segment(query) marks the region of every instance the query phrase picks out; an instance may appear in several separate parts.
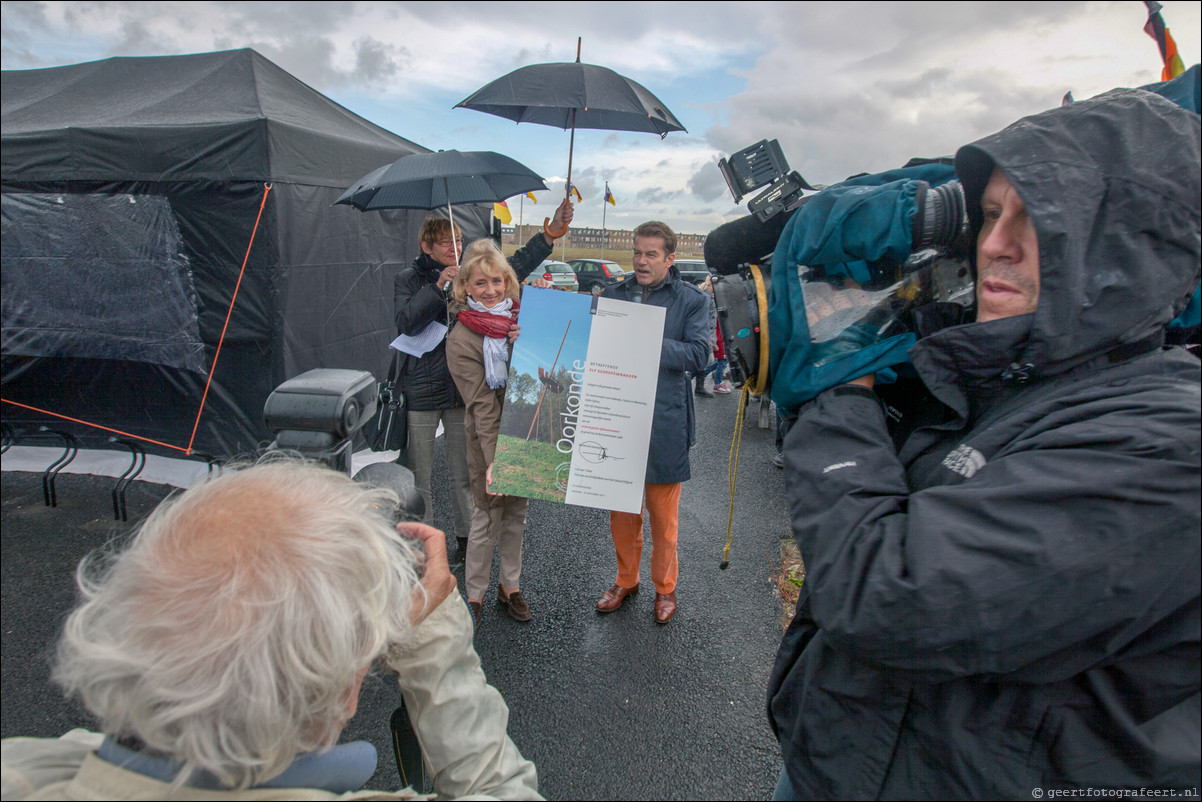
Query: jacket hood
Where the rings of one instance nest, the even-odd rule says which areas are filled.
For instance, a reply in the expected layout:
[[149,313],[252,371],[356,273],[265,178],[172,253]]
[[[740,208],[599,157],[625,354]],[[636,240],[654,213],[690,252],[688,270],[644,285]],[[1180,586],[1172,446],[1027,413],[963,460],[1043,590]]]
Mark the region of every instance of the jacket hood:
[[[1145,340],[1161,331],[1185,306],[1199,282],[1202,176],[1199,116],[1144,90],[1118,90],[1023,119],[998,133],[959,149],[954,164],[962,182],[974,231],[981,227],[980,199],[994,167],[1000,167],[1021,198],[1035,226],[1039,244],[1041,283],[1039,300],[1019,360],[1039,375],[1055,375],[1121,346]],[[971,324],[979,333],[993,324]]]

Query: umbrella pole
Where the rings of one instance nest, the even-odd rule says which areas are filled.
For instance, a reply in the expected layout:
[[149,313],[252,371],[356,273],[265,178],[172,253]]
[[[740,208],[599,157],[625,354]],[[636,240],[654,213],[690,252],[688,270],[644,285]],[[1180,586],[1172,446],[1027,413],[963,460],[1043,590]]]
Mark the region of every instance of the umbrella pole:
[[[576,109],[572,108],[572,119],[569,154],[569,161],[566,185],[565,200],[570,200],[572,184],[571,185],[572,162],[574,150],[574,135],[575,129]],[[550,228],[550,218],[544,218],[544,230],[545,234],[553,239],[562,237],[568,231],[568,227],[565,223],[560,230],[556,231]]]
[[455,263],[458,265],[460,261],[460,256],[458,246],[458,241],[455,235],[455,226],[453,216],[452,207],[449,198],[449,182],[444,175],[444,190],[447,200],[448,215],[451,225],[451,238],[455,255]]
[[[567,145],[567,190],[564,194],[564,201],[572,201],[572,154],[576,149],[576,109],[572,108],[572,137]],[[558,239],[568,232],[566,225],[558,231],[552,231],[551,224],[551,218],[542,218],[542,232],[553,239]],[[581,63],[581,42],[584,36],[576,36],[576,64]]]

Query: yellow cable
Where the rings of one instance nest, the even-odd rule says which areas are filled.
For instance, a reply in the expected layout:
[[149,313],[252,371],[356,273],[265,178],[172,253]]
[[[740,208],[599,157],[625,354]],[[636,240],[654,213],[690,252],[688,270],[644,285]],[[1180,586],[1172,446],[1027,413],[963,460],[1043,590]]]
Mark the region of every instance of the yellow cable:
[[747,403],[750,396],[762,396],[768,387],[769,349],[769,335],[767,315],[767,293],[760,269],[755,265],[749,265],[756,290],[758,307],[760,311],[759,356],[757,375],[748,378],[740,392],[736,422],[728,465],[728,475],[730,499],[728,518],[727,536],[720,568],[724,571],[729,565],[729,553],[733,544],[733,518],[738,462]]
[[749,266],[756,290],[757,304],[760,311],[759,322],[759,355],[757,375],[749,378],[746,384],[752,396],[761,396],[768,388],[769,352],[769,327],[767,314],[768,306],[767,291],[764,285],[762,274],[758,266],[753,264]]
[[740,392],[735,428],[728,465],[728,476],[730,499],[726,542],[723,552],[723,559],[720,565],[720,569],[725,570],[729,564],[729,553],[733,543],[733,516],[737,470],[746,406],[750,393],[750,389],[746,383]]

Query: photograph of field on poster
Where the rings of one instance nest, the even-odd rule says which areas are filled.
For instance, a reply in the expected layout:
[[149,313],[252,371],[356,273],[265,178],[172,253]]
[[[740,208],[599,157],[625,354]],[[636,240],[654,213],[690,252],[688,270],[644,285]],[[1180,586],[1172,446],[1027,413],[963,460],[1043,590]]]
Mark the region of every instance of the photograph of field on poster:
[[520,335],[514,344],[493,472],[492,492],[559,502],[563,503],[572,453],[571,437],[564,438],[564,423],[573,421],[580,397],[571,393],[572,385],[579,386],[580,372],[573,373],[574,366],[582,369],[586,361],[592,318],[593,296],[528,287],[523,294],[519,320],[521,328]]

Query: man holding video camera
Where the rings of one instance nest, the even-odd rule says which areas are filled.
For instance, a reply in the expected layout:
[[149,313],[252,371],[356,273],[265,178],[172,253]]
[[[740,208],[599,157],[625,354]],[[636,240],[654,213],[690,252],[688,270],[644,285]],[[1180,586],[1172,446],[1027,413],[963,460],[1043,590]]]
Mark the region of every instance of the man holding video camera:
[[[98,719],[102,734],[76,729],[57,739],[11,738],[3,741],[3,799],[333,799],[357,791],[376,771],[376,750],[369,742],[336,743],[348,719],[355,714],[362,681],[378,658],[396,677],[439,797],[538,799],[536,771],[507,736],[508,708],[496,689],[488,685],[472,643],[471,619],[447,565],[443,532],[419,523],[392,524],[399,497],[390,490],[369,487],[322,465],[279,456],[239,470],[226,468],[160,505],[119,553],[90,557],[78,571],[83,600],[67,619],[58,649],[54,678]],[[377,796],[411,799],[420,788]]]
[[[1198,789],[1200,770],[1200,437],[1199,360],[1181,350],[1163,348],[1165,325],[1181,312],[1200,282],[1199,116],[1147,91],[1120,90],[1025,119],[958,151],[955,161],[975,242],[976,319],[927,334],[908,352],[914,370],[932,399],[927,419],[896,447],[870,375],[826,390],[801,408],[784,446],[792,525],[807,570],[797,613],[781,645],[769,689],[769,713],[785,759],[776,798],[1027,798],[1063,788]],[[820,203],[810,203],[788,225],[801,226]]]

